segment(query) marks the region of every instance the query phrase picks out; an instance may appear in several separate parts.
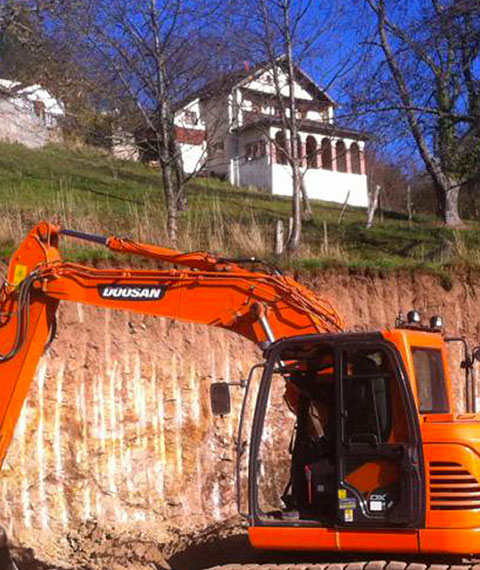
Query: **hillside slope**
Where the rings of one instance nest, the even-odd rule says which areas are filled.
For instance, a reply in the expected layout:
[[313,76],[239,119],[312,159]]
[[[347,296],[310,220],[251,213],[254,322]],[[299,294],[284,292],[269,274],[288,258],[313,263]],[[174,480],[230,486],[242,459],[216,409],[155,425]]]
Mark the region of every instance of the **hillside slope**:
[[[102,153],[90,150],[68,150],[57,147],[34,151],[18,145],[0,144],[0,254],[4,261],[32,225],[42,218],[57,222],[67,227],[103,234],[118,233],[142,240],[166,244],[164,205],[159,173],[140,164],[120,162]],[[295,260],[274,260],[282,266],[293,264],[306,269],[334,263],[357,267],[425,267],[439,270],[452,263],[480,264],[480,224],[470,224],[468,229],[454,232],[443,228],[432,218],[417,216],[410,229],[405,216],[386,213],[379,217],[373,229],[365,230],[366,211],[358,208],[347,208],[340,223],[341,204],[314,202],[314,220],[304,225],[304,238],[301,252]],[[289,199],[274,198],[261,191],[234,187],[224,182],[211,179],[197,179],[189,183],[189,210],[182,214],[179,246],[183,249],[204,249],[227,252],[231,255],[244,254],[262,256],[272,260],[274,223],[280,218],[287,224],[290,211]],[[109,252],[70,244],[69,255],[77,259],[97,260],[107,256]]]

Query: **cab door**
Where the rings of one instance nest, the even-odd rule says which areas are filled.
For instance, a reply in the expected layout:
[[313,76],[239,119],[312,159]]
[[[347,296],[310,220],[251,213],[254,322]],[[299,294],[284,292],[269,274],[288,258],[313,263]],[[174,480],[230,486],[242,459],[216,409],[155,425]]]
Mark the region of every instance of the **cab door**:
[[348,527],[393,527],[400,526],[412,528],[423,526],[424,514],[424,473],[420,432],[409,384],[406,380],[400,358],[395,348],[387,342],[367,342],[363,343],[348,343],[338,346],[336,351],[337,397],[337,514],[337,524]]

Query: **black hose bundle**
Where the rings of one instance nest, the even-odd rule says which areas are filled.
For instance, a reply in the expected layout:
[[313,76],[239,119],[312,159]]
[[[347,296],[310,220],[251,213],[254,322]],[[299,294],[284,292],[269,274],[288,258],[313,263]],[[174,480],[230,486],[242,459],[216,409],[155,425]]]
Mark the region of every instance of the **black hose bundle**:
[[14,342],[12,347],[8,352],[4,354],[0,352],[0,362],[5,362],[15,357],[23,347],[30,322],[30,303],[31,287],[37,276],[37,272],[35,271],[27,276],[22,282],[19,287],[17,317],[17,328]]

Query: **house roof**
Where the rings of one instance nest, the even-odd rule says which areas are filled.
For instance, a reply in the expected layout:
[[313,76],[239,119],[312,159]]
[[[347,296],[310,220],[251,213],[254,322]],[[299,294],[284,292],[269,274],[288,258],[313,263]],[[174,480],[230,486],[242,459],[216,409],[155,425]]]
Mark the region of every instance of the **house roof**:
[[[215,95],[230,93],[234,88],[239,87],[253,80],[267,70],[272,67],[272,63],[261,63],[250,69],[244,69],[223,73],[200,88],[194,91],[174,105],[174,111],[178,110],[198,99],[205,99]],[[335,101],[322,89],[316,84],[314,80],[297,65],[294,65],[295,78],[305,90],[311,94],[315,99],[326,100],[333,105],[337,105]],[[281,56],[277,61],[280,67],[284,66],[285,57]]]
[[[308,132],[329,136],[336,136],[350,138],[356,140],[367,140],[371,137],[367,133],[349,128],[339,125],[304,119],[299,122],[299,131]],[[280,117],[260,115],[257,120],[249,122],[232,131],[238,134],[252,130],[261,131],[268,127],[273,126],[282,127],[283,123]]]
[[26,86],[23,85],[19,82],[0,78],[0,94],[6,97],[19,100],[25,99],[31,102],[40,102],[44,104],[46,111],[52,115],[60,116],[65,114],[65,108],[63,103],[55,98],[52,94],[43,87],[37,84]]

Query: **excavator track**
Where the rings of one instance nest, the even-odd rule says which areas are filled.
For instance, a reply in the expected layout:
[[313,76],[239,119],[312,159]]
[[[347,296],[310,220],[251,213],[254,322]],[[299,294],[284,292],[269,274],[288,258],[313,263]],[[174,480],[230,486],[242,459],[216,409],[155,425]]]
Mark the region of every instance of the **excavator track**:
[[373,561],[368,561],[341,563],[302,563],[298,564],[292,563],[285,563],[279,564],[271,563],[259,564],[255,563],[251,564],[229,564],[212,567],[207,570],[480,570],[480,563],[475,562],[454,564],[447,563],[443,564],[439,562],[431,563],[375,560]]

